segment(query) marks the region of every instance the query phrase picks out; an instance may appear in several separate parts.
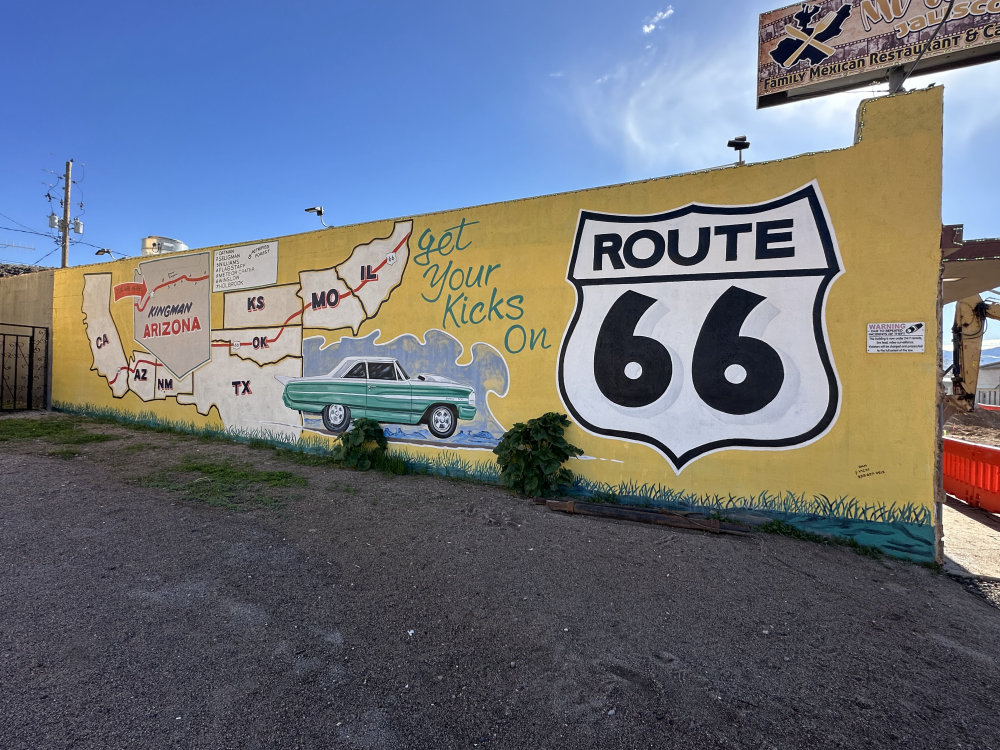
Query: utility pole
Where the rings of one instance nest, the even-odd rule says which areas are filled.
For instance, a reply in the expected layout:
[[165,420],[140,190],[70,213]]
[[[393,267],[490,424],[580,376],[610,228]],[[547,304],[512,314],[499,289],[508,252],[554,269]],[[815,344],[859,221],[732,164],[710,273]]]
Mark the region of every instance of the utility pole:
[[68,264],[69,234],[70,228],[70,205],[71,175],[73,159],[66,162],[66,170],[64,182],[63,218],[61,227],[62,233],[62,267],[66,268]]
[[[53,211],[48,218],[50,228],[59,230],[61,234],[62,264],[63,269],[68,266],[68,253],[70,242],[69,235],[70,229],[78,234],[83,234],[83,222],[78,218],[70,224],[71,200],[72,170],[73,160],[71,159],[65,165],[66,169],[64,177],[64,195],[62,203],[63,209],[61,220]],[[50,192],[45,195],[50,201],[54,200]],[[50,184],[50,190],[55,186]]]

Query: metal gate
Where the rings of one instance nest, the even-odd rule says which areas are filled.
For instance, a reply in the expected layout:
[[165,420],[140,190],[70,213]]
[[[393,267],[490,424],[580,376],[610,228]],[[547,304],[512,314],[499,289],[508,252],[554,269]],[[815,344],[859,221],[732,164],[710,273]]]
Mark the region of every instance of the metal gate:
[[49,328],[0,323],[0,400],[0,411],[43,409],[48,407],[48,352]]

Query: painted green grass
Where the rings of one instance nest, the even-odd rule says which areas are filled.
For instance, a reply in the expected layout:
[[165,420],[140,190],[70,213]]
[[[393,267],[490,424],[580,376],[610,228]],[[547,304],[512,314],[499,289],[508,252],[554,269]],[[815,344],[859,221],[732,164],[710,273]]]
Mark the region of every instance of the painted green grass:
[[466,459],[454,454],[439,454],[432,457],[415,453],[405,449],[391,449],[389,452],[404,460],[410,473],[437,475],[479,483],[500,485],[500,470],[495,461],[486,461],[478,462]]
[[[199,426],[190,421],[163,419],[151,411],[135,412],[124,412],[109,408],[89,404],[79,405],[53,402],[53,410],[86,417],[95,421],[113,424],[123,424],[138,430],[162,433],[176,433],[189,435],[205,440],[223,440],[247,444],[253,447],[273,447],[290,448],[298,444],[289,441],[282,433],[265,429],[244,430],[238,429],[227,429],[210,426]],[[306,445],[304,449],[314,451],[320,449],[318,445],[314,447]],[[323,447],[323,452],[328,452],[328,448]]]
[[881,558],[885,555],[880,548],[861,544],[851,537],[830,536],[814,533],[800,528],[781,520],[774,520],[755,526],[756,530],[765,533],[769,533],[819,544],[831,544],[846,547],[861,555],[877,559]]
[[702,512],[724,514],[731,511],[748,511],[789,516],[815,516],[878,523],[900,523],[922,525],[931,524],[931,512],[929,508],[912,504],[889,503],[873,507],[870,502],[844,496],[832,498],[822,494],[808,495],[804,492],[797,493],[789,490],[783,492],[763,491],[756,495],[742,496],[730,494],[701,494],[655,484],[641,484],[630,482],[614,485],[592,482],[577,476],[572,493],[588,497],[612,498],[614,502],[655,507],[674,508]]
[[54,400],[52,406],[53,410],[67,414],[82,416],[100,422],[126,425],[138,430],[165,433],[179,433],[201,437],[227,438],[226,430],[210,427],[198,427],[193,422],[178,420],[165,420],[151,411],[129,412],[88,404],[68,404]]
[[[765,490],[755,495],[701,494],[660,484],[625,482],[615,485],[592,481],[576,476],[570,494],[602,502],[684,510],[724,516],[732,512],[743,511],[788,517],[809,516],[875,523],[929,525],[932,521],[930,508],[913,504],[886,503],[878,505],[848,496],[833,497],[789,490],[779,491]],[[265,430],[238,431],[196,426],[190,422],[164,420],[151,412],[125,413],[104,407],[55,404],[57,409],[94,418],[161,432],[178,432],[212,440],[221,439],[246,443],[253,447],[276,449],[281,455],[298,464],[316,466],[338,466],[330,455],[331,441],[318,435],[303,434],[297,442],[289,442],[285,436]],[[492,458],[480,461],[472,460],[450,452],[429,456],[411,451],[404,447],[390,446],[382,463],[374,468],[388,473],[432,474],[485,484],[500,485],[500,468]]]
[[201,458],[187,457],[172,466],[137,480],[139,486],[164,489],[181,493],[184,499],[226,509],[246,509],[256,507],[281,507],[282,501],[269,493],[266,489],[301,487],[307,485],[307,480],[288,471],[260,471],[248,465],[221,461],[207,461]]

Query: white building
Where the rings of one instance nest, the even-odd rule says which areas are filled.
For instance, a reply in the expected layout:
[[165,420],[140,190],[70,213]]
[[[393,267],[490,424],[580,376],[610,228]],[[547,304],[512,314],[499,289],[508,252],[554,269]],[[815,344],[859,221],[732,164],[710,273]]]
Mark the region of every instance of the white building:
[[977,388],[976,403],[980,404],[1000,406],[1000,362],[980,366]]

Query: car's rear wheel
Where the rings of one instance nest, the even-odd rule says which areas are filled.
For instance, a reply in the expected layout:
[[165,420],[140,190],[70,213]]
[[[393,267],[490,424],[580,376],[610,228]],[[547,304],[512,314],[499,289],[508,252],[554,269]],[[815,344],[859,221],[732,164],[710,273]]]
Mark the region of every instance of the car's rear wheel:
[[457,426],[457,416],[453,407],[446,405],[438,405],[431,408],[427,421],[427,425],[431,433],[437,438],[444,439],[449,437],[454,434]]
[[348,426],[350,422],[350,411],[348,407],[340,404],[330,404],[325,406],[322,412],[322,418],[324,425],[329,432],[339,433],[344,431]]

